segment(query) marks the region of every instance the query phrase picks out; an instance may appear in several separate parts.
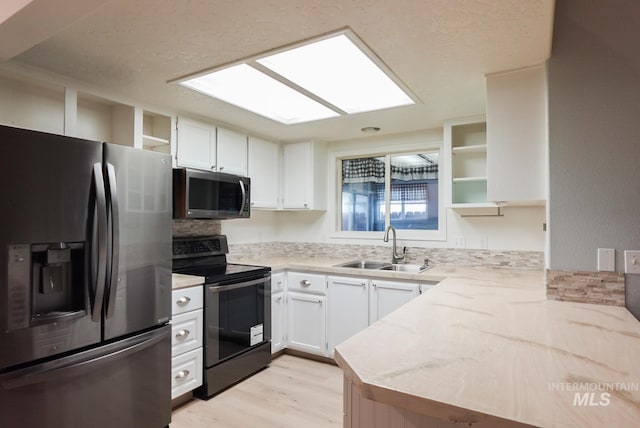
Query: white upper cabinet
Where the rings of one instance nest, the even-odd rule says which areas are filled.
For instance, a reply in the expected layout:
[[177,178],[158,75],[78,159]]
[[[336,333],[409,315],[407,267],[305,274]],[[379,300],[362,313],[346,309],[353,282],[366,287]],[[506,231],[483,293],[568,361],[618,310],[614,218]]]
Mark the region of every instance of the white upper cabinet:
[[177,166],[193,168],[214,171],[216,168],[216,131],[214,126],[182,117],[179,117],[177,127]]
[[248,176],[247,165],[247,135],[219,127],[217,129],[217,171],[244,176]]
[[504,202],[514,205],[541,205],[546,201],[547,153],[547,89],[545,68],[542,64],[533,67],[488,75],[486,76],[487,92],[487,197],[489,201]]
[[321,210],[326,209],[326,145],[321,142],[310,141],[283,145],[283,199],[282,208],[287,209],[298,209]]
[[280,170],[280,144],[262,139],[249,136],[248,146],[248,175],[251,179],[251,208],[278,209],[279,187],[280,180],[278,175]]

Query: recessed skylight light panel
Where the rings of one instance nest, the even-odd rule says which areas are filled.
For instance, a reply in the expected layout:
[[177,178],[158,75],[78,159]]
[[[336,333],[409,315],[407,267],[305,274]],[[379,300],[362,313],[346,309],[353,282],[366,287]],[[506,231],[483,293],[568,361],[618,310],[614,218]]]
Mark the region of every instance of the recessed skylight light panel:
[[348,113],[356,113],[413,104],[413,100],[368,56],[345,35],[336,36],[282,52],[256,60],[261,64]]
[[183,85],[239,107],[286,124],[305,122],[338,116],[338,113],[313,100],[257,70],[245,64],[240,64],[182,82]]

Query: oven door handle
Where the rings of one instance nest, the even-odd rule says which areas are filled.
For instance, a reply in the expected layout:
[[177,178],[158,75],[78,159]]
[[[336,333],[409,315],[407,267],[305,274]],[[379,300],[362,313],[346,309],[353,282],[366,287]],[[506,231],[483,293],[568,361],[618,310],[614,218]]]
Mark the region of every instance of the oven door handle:
[[208,286],[209,292],[216,293],[246,287],[263,283],[268,279],[268,276],[262,278],[243,282],[225,285],[218,285],[221,283],[214,283]]

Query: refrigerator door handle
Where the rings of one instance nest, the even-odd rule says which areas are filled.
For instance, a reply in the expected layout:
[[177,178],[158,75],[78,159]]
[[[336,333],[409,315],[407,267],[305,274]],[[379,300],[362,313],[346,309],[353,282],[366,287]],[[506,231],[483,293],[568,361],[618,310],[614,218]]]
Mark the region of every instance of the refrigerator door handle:
[[70,356],[57,361],[45,363],[18,371],[9,377],[5,377],[2,381],[2,389],[10,390],[40,383],[57,381],[68,378],[81,376],[88,372],[95,372],[102,366],[120,360],[158,343],[165,339],[170,333],[167,327],[141,335],[121,341],[118,347],[108,346],[103,351],[91,351]]
[[120,233],[119,228],[119,206],[115,168],[111,163],[106,163],[106,172],[108,184],[108,192],[110,203],[110,211],[112,228],[111,245],[111,266],[108,278],[109,287],[108,295],[108,299],[106,307],[106,317],[111,318],[114,313],[115,302],[119,278],[119,237]]
[[100,321],[104,297],[107,259],[107,213],[105,189],[101,163],[95,163],[93,166],[93,175],[96,198],[97,224],[97,238],[98,242],[97,249],[97,270],[94,287],[94,295],[91,316],[93,321]]

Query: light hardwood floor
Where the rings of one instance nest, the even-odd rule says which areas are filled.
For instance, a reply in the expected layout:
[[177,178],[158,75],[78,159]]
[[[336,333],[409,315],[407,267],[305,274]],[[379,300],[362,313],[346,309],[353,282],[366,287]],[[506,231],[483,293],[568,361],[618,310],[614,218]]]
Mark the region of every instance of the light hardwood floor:
[[343,422],[343,384],[342,371],[335,366],[288,355],[283,355],[272,361],[271,366],[207,401],[195,399],[175,410],[172,415],[171,428],[276,428],[288,428],[341,427]]

